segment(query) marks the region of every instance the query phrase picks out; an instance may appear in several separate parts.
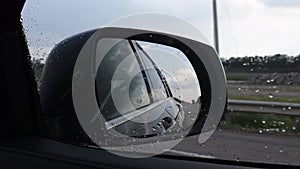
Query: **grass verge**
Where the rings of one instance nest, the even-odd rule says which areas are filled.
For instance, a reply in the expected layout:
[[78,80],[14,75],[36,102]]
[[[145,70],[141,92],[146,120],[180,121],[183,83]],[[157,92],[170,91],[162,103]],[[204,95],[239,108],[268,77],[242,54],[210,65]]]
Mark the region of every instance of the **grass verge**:
[[295,117],[279,115],[269,114],[250,113],[240,112],[226,112],[226,115],[224,119],[220,122],[221,127],[225,128],[229,128],[240,129],[250,131],[256,131],[260,133],[300,133],[300,117]]
[[229,94],[228,98],[230,99],[239,100],[247,100],[264,101],[269,101],[278,102],[295,103],[300,103],[300,98],[298,97],[280,97],[278,96],[270,98],[269,96],[261,95],[235,95]]

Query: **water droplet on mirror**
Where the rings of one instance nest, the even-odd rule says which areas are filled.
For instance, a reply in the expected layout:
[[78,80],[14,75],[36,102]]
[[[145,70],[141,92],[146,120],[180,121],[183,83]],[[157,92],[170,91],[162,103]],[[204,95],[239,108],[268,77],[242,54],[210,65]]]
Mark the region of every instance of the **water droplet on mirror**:
[[271,94],[270,94],[267,96],[271,99],[273,99],[275,97]]
[[278,151],[281,153],[283,153],[283,150],[281,149]]

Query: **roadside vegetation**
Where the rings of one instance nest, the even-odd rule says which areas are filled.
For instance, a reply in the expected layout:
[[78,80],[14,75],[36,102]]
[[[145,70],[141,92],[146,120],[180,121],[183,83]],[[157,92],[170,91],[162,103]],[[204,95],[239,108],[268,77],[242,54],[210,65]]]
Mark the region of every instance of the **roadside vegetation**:
[[220,123],[220,127],[224,129],[234,129],[252,132],[264,133],[275,134],[281,133],[290,134],[299,134],[300,132],[300,117],[291,116],[287,116],[271,114],[250,113],[240,112],[232,112],[228,111],[225,115]]
[[273,72],[280,73],[286,73],[295,72],[300,73],[300,55],[296,56],[291,56],[279,54],[275,54],[277,55],[269,56],[252,56],[238,57],[234,57],[227,59],[222,58],[222,62],[226,73],[275,73]]
[[298,97],[291,98],[291,97],[286,96],[282,96],[272,97],[272,98],[268,96],[260,95],[229,95],[228,97],[229,99],[240,100],[246,100],[263,101],[277,102],[294,103],[300,103],[300,98]]
[[[259,56],[222,59],[228,82],[228,98],[238,100],[272,101],[273,102],[300,103],[300,55],[296,56],[278,55],[271,56]],[[300,111],[298,116],[279,115],[249,112],[227,111],[220,123],[220,127],[224,129],[230,129],[261,133],[276,134],[293,134],[300,135]]]

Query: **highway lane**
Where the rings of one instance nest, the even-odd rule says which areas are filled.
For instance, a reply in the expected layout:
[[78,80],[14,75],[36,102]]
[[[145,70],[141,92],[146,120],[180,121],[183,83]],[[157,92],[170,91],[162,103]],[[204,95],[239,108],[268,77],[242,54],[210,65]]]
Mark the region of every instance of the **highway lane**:
[[284,133],[280,134],[272,135],[273,134],[255,133],[248,132],[229,130],[217,130],[213,135],[207,142],[203,144],[197,143],[198,137],[190,137],[186,138],[170,152],[181,155],[190,155],[198,157],[216,158],[234,160],[271,163],[289,164],[296,165],[300,165],[300,135],[289,135]]

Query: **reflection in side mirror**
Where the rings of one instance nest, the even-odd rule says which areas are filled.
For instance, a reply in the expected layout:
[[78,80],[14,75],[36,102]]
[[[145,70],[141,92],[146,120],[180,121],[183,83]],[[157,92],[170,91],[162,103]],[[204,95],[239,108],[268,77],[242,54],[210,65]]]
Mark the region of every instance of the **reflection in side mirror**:
[[[100,111],[105,119],[105,125],[108,130],[113,129],[127,136],[134,137],[149,137],[159,135],[165,133],[171,134],[190,130],[198,116],[200,109],[200,100],[201,92],[199,82],[196,74],[191,64],[185,55],[179,50],[175,48],[159,44],[142,41],[118,39],[106,38],[99,41],[97,45],[97,51],[99,56],[100,52],[107,51],[100,64],[98,69],[95,82],[96,95]],[[103,46],[108,47],[107,43],[112,46],[106,51]]]

